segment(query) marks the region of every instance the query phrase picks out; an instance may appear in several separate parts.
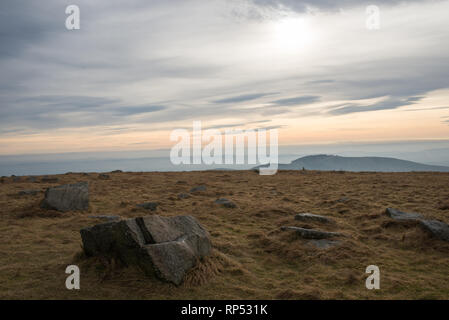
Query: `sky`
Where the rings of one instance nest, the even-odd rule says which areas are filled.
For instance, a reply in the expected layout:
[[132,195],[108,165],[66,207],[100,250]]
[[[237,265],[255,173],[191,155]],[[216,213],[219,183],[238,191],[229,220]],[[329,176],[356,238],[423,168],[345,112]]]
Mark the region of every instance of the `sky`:
[[[192,128],[193,121],[201,121],[204,128],[278,129],[280,145],[293,145],[403,141],[436,141],[449,139],[449,1],[375,1],[211,0],[153,0],[97,0],[45,0],[39,1],[1,0],[0,8],[0,155],[162,149],[171,147],[170,131],[180,128]],[[80,30],[67,30],[65,8],[73,3],[80,8]],[[380,28],[372,31],[366,27],[368,4],[379,7]]]

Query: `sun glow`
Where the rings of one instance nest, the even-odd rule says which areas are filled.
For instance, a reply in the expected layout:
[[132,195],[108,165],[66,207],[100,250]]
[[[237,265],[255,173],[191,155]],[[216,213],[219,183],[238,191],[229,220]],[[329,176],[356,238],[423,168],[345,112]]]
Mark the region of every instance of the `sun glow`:
[[296,52],[305,48],[314,40],[314,34],[313,30],[305,19],[296,17],[289,17],[274,23],[273,28],[273,33],[274,43],[277,48],[285,52]]

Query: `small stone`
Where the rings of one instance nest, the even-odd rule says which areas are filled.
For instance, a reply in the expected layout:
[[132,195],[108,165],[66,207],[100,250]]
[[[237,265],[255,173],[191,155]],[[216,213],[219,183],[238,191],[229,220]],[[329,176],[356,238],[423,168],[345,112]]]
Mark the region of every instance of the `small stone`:
[[324,223],[330,223],[334,221],[324,216],[308,213],[301,213],[303,214],[299,214],[295,215],[295,220],[302,221],[314,221]]
[[146,210],[156,211],[155,210],[157,209],[158,203],[154,202],[145,202],[147,203],[137,204],[137,207],[142,208]]
[[386,214],[390,217],[396,220],[420,220],[424,217],[421,214],[417,213],[410,213],[402,212],[398,210],[391,208],[387,208],[386,210]]
[[206,191],[207,189],[208,188],[204,185],[200,185],[200,186],[195,187],[190,190],[190,192],[194,193],[197,192]]
[[225,198],[222,198],[215,200],[215,203],[221,205],[222,205],[227,208],[235,208],[238,206],[235,203]]
[[179,194],[178,195],[178,199],[185,199],[190,198],[190,195],[186,193],[181,193]]
[[286,226],[280,228],[284,231],[289,230],[294,231],[301,237],[307,239],[325,239],[334,237],[338,236],[342,235],[339,233],[322,231],[302,228],[290,226],[284,227]]
[[110,176],[106,174],[99,174],[98,178],[102,180],[109,180],[110,178]]

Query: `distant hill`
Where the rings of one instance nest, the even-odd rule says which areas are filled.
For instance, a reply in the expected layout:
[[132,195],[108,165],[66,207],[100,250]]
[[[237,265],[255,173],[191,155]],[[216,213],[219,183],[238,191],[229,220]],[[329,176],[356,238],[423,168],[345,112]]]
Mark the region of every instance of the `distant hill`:
[[[388,172],[428,171],[449,172],[449,167],[445,166],[440,166],[428,165],[410,161],[384,157],[345,157],[333,155],[313,155],[300,158],[293,161],[289,164],[279,164],[278,169],[281,170],[300,170],[304,169],[309,170],[336,171],[340,170],[347,171],[354,171],[358,172],[363,171]],[[262,168],[266,166],[258,166]]]

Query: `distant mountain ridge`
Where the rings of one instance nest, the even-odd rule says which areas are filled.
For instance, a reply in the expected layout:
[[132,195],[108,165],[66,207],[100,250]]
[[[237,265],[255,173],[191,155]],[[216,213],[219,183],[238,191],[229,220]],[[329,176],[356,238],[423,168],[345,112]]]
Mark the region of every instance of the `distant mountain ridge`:
[[[399,172],[422,171],[445,172],[449,172],[449,167],[443,166],[428,165],[410,161],[393,158],[383,157],[346,157],[335,155],[327,155],[321,154],[302,157],[295,160],[288,164],[278,164],[278,170],[300,170],[304,169],[309,170],[336,171],[353,171],[358,172],[362,171],[385,172]],[[265,167],[266,166],[260,166],[256,168]]]

